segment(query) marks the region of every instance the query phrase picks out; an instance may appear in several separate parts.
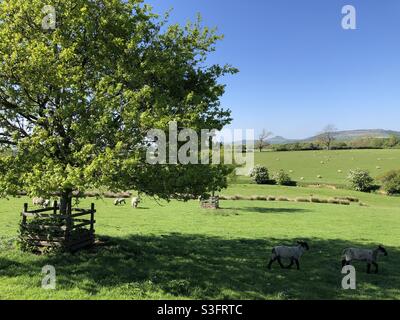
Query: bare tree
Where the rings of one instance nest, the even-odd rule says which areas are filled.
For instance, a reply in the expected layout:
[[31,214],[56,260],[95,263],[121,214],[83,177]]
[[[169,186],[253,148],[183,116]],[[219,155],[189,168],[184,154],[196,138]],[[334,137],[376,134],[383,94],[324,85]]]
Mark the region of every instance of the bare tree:
[[331,150],[332,144],[335,140],[335,133],[337,130],[337,129],[334,125],[330,124],[325,127],[319,137],[320,142],[329,150]]
[[256,142],[256,148],[260,150],[261,153],[263,149],[269,145],[268,140],[267,142],[268,138],[274,133],[265,130],[264,128],[261,134],[260,134],[258,139]]

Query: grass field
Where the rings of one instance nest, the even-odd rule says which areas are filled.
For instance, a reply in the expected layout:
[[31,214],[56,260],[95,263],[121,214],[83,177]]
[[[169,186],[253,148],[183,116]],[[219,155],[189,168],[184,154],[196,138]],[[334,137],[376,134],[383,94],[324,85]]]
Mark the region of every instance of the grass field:
[[[264,165],[273,172],[283,169],[288,173],[292,170],[291,177],[298,182],[303,177],[305,183],[314,183],[335,184],[342,185],[346,184],[346,180],[349,170],[358,168],[369,170],[372,176],[376,177],[390,170],[400,168],[400,149],[389,149],[385,150],[349,150],[327,151],[307,151],[285,152],[255,152],[255,160],[256,164]],[[319,174],[322,178],[318,178]]]
[[[22,253],[13,246],[22,205],[27,199],[0,200],[0,299],[220,299],[400,299],[400,198],[338,190],[278,187],[274,186],[237,185],[228,189],[224,194],[306,196],[311,194],[326,197],[351,195],[360,198],[367,206],[363,207],[356,204],[349,206],[304,203],[249,201],[222,201],[223,210],[201,210],[197,201],[186,203],[175,202],[158,204],[147,198],[141,208],[136,210],[128,207],[114,207],[110,199],[95,201],[98,210],[96,233],[107,245],[75,254],[44,256]],[[345,291],[341,289],[340,256],[342,249],[348,246],[375,247],[380,242],[387,247],[390,256],[381,260],[381,273],[377,275],[366,275],[364,264],[357,264],[357,291]],[[273,245],[284,243],[293,244],[298,239],[307,239],[312,249],[301,260],[302,271],[290,270],[280,270],[276,264],[271,272],[267,270],[266,265]],[[46,264],[55,265],[57,273],[57,289],[52,292],[41,289],[41,268]],[[87,207],[91,199],[86,199],[82,205]]]

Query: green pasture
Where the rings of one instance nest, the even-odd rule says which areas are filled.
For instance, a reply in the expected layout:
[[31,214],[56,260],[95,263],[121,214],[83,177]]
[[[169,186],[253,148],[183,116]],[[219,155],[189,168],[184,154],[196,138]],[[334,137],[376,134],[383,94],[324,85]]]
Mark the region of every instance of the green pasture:
[[[236,185],[225,191],[225,195],[271,195],[292,197],[312,195],[321,197],[350,196],[358,197],[364,206],[354,203],[349,206],[326,204],[254,201],[222,201],[222,209],[217,211],[200,209],[198,201],[160,203],[147,198],[137,211],[128,206],[114,207],[111,199],[95,200],[98,211],[96,233],[103,244],[93,249],[77,253],[45,256],[23,253],[16,249],[14,244],[21,210],[26,198],[0,200],[0,299],[400,299],[400,198],[338,190],[248,185]],[[381,274],[366,275],[364,263],[357,263],[357,291],[345,291],[341,289],[340,256],[343,249],[349,246],[373,248],[379,244],[385,244],[390,255],[380,261]],[[282,270],[275,264],[270,272],[266,267],[272,246],[279,244],[294,244],[298,238],[309,241],[311,249],[301,260],[302,271]],[[48,291],[41,288],[42,267],[49,264],[55,266],[57,274],[57,289]],[[88,207],[92,199],[85,199],[80,206]]]
[[369,170],[373,177],[377,177],[386,172],[393,169],[400,169],[400,149],[381,149],[376,150],[349,150],[315,151],[272,152],[255,152],[255,162],[268,168],[273,172],[282,169],[289,173],[294,180],[306,183],[319,183],[328,184],[345,185],[347,176],[349,171],[357,168]]

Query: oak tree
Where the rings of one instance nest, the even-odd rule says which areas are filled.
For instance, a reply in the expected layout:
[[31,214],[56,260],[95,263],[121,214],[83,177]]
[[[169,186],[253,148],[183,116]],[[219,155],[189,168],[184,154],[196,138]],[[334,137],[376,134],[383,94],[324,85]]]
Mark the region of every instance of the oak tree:
[[[180,126],[198,131],[202,129],[221,129],[231,121],[230,111],[220,106],[220,98],[224,92],[224,86],[218,82],[220,77],[238,71],[229,65],[208,65],[207,55],[215,49],[215,44],[222,38],[212,29],[201,27],[200,21],[183,26],[167,24],[167,16],[154,15],[150,6],[138,0],[55,0],[51,2],[57,16],[49,18],[44,8],[49,3],[45,0],[0,0],[0,196],[13,195],[22,190],[33,196],[61,196],[61,212],[70,213],[72,192],[94,189],[106,189],[116,191],[134,189],[147,194],[167,199],[174,197],[185,199],[226,186],[226,175],[230,169],[222,165],[149,165],[145,160],[146,132],[153,128],[167,130],[169,121],[176,121]],[[43,28],[44,18],[54,23],[54,28]]]

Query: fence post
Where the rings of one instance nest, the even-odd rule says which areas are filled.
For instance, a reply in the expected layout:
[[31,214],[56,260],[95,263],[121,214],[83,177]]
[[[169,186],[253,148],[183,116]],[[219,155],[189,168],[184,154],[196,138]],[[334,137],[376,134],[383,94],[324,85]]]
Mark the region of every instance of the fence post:
[[24,203],[24,209],[22,215],[22,224],[25,225],[26,223],[27,218],[25,214],[28,210],[28,203]]
[[93,202],[91,205],[91,220],[90,229],[91,233],[94,233],[94,217],[95,209],[95,205]]
[[53,214],[56,215],[57,213],[58,204],[57,201],[54,201],[54,203]]

